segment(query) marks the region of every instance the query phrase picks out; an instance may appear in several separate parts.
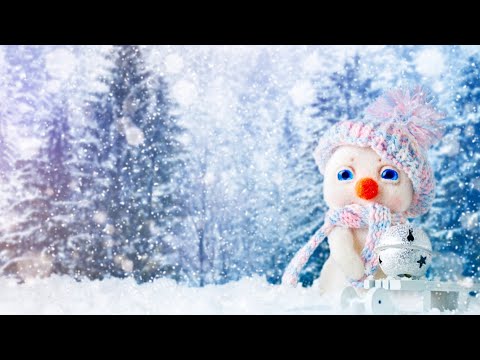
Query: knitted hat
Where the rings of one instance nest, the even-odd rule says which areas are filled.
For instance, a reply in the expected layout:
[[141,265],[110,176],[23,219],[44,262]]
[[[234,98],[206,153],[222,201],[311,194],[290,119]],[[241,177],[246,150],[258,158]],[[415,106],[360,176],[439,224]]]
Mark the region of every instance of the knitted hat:
[[427,157],[427,149],[439,139],[444,131],[437,121],[445,117],[437,111],[427,99],[426,91],[420,87],[411,89],[402,89],[390,90],[381,96],[365,110],[363,119],[342,121],[337,123],[323,134],[314,153],[315,160],[322,174],[324,174],[326,163],[337,147],[344,145],[351,145],[363,147],[370,147],[384,160],[404,171],[411,180],[413,185],[414,194],[412,203],[405,213],[406,217],[414,217],[427,213],[433,201],[435,184],[433,173]]

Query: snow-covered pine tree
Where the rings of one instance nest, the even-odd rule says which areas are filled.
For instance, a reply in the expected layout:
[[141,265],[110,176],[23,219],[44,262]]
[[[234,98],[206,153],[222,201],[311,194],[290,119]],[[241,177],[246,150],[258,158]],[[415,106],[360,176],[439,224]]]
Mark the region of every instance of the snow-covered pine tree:
[[188,108],[183,116],[186,120],[191,120],[188,129],[189,144],[188,177],[189,181],[188,212],[187,222],[190,235],[186,237],[179,249],[181,264],[186,276],[191,283],[202,286],[211,283],[221,283],[251,274],[252,270],[260,269],[254,262],[262,258],[252,251],[256,234],[255,213],[254,209],[258,196],[254,181],[259,175],[254,163],[253,156],[257,151],[261,152],[263,147],[256,146],[255,142],[263,136],[256,130],[263,119],[258,116],[263,108],[255,95],[260,93],[256,79],[252,79],[253,75],[258,74],[243,63],[241,58],[237,58],[233,61],[225,61],[224,50],[227,54],[231,49],[222,49],[217,54],[209,49],[199,57],[197,71],[205,76],[202,83],[198,84],[199,94],[203,98]]
[[[15,188],[10,181],[14,175],[12,173],[14,160],[12,154],[12,149],[7,139],[3,130],[4,126],[3,127],[4,122],[2,118],[0,118],[0,185],[2,188],[0,195],[0,225],[0,234],[0,239],[2,238],[4,233],[9,230],[9,225],[12,218],[11,214],[9,212],[11,205],[15,202],[15,197],[13,196]],[[3,254],[0,249],[0,267],[8,258],[8,254]],[[4,255],[7,257],[4,259]]]
[[[91,180],[92,191],[96,191],[95,204],[97,214],[93,219],[102,229],[101,241],[93,240],[96,248],[97,258],[94,262],[104,268],[106,273],[114,276],[123,277],[131,274],[140,282],[147,281],[162,275],[171,275],[173,269],[164,256],[171,250],[166,242],[167,234],[157,234],[157,222],[168,222],[164,214],[162,219],[156,218],[158,202],[155,204],[155,185],[173,182],[169,166],[174,167],[169,161],[178,154],[169,153],[177,151],[175,140],[177,130],[172,119],[168,117],[169,111],[165,84],[160,80],[156,81],[146,69],[141,49],[137,46],[114,46],[109,56],[111,66],[108,73],[103,80],[107,86],[106,92],[96,94],[88,106],[97,125],[89,131],[95,140],[90,146],[97,154],[93,153],[95,172],[99,175]],[[172,212],[172,204],[167,204],[168,211]],[[166,189],[160,187],[161,193]]]
[[135,193],[142,184],[134,184],[133,173],[138,170],[135,163],[139,153],[139,147],[143,142],[143,134],[138,126],[147,118],[148,94],[142,56],[138,46],[115,46],[107,56],[110,64],[107,74],[101,79],[107,86],[107,91],[94,94],[88,106],[97,126],[90,131],[95,141],[89,146],[97,151],[96,157],[98,162],[97,169],[98,176],[89,185],[97,192],[95,203],[97,204],[95,220],[103,230],[102,241],[94,241],[97,252],[104,254],[105,261],[94,262],[100,266],[97,273],[104,267],[105,274],[122,277],[126,276],[139,268],[134,266],[134,260],[137,259],[134,246],[138,241],[137,233],[139,224],[137,215],[139,202]]
[[173,115],[174,105],[169,97],[167,84],[162,77],[157,77],[152,81],[153,101],[147,120],[141,129],[145,138],[138,163],[143,164],[147,172],[137,174],[136,181],[142,181],[141,177],[145,177],[143,183],[141,215],[144,219],[149,238],[147,250],[148,260],[143,264],[142,281],[164,276],[178,277],[178,267],[173,266],[176,262],[174,251],[178,237],[185,234],[185,218],[187,214],[185,201],[186,173],[185,163],[186,159],[185,149],[179,140],[185,131],[180,125],[178,116]]
[[81,121],[77,119],[77,124],[73,130],[75,137],[72,141],[70,153],[69,170],[71,178],[70,188],[71,192],[67,206],[73,217],[68,225],[70,231],[67,239],[59,248],[58,253],[57,272],[70,275],[78,279],[85,277],[92,279],[103,279],[109,267],[107,252],[110,243],[106,238],[105,228],[106,214],[98,211],[99,203],[109,184],[102,169],[99,159],[101,152],[101,144],[99,138],[101,131],[93,117],[87,104],[85,113]]
[[[194,150],[189,152],[185,162],[187,173],[186,178],[189,184],[186,188],[186,205],[187,213],[185,235],[183,242],[179,242],[178,257],[180,271],[184,281],[201,287],[211,282],[212,274],[214,270],[211,248],[218,238],[212,234],[215,223],[212,218],[217,211],[217,203],[212,191],[212,185],[215,180],[213,168],[215,164],[214,155],[208,144],[200,137],[189,134],[192,142],[189,148]],[[203,114],[196,118],[204,120],[207,115]]]
[[232,159],[234,170],[237,175],[235,181],[238,191],[235,201],[227,212],[230,217],[224,220],[231,222],[231,226],[226,228],[229,235],[228,239],[240,251],[230,252],[229,264],[234,266],[235,271],[230,271],[229,278],[235,280],[243,276],[249,276],[257,271],[255,264],[263,254],[258,252],[262,230],[259,226],[259,210],[262,205],[259,200],[259,191],[258,186],[263,176],[263,170],[255,162],[256,153],[262,149],[265,144],[260,144],[257,137],[261,132],[259,124],[261,122],[260,109],[252,110],[252,104],[245,104],[247,109],[242,115],[242,119],[236,132],[238,140],[242,145]]
[[235,113],[238,120],[235,129],[236,137],[232,141],[235,146],[235,152],[231,158],[235,176],[229,181],[237,190],[234,203],[228,206],[237,210],[231,212],[231,234],[224,237],[232,242],[228,246],[232,264],[238,272],[227,271],[227,279],[258,274],[271,278],[270,272],[278,272],[278,264],[271,269],[272,263],[278,254],[277,250],[285,245],[279,231],[278,177],[272,176],[280,165],[276,146],[280,132],[281,120],[288,95],[278,87],[278,77],[285,69],[278,65],[279,57],[261,48],[245,67],[244,82],[238,90],[238,102]]
[[[442,141],[439,145],[436,153],[440,159],[436,169],[436,196],[431,211],[425,215],[424,220],[435,248],[442,252],[453,252],[463,258],[464,264],[463,275],[478,277],[480,272],[480,247],[478,239],[480,235],[480,154],[479,150],[480,136],[480,118],[479,114],[480,94],[480,56],[476,55],[468,58],[461,72],[457,90],[452,101],[454,111],[453,118],[449,121]],[[456,269],[442,269],[442,276],[454,276],[459,274],[447,274]]]
[[[310,237],[322,223],[326,206],[323,201],[322,185],[321,178],[313,158],[312,144],[308,142],[303,133],[302,123],[297,117],[303,118],[305,114],[296,114],[290,110],[284,115],[281,138],[278,146],[279,160],[278,174],[279,182],[277,192],[279,216],[276,220],[276,226],[279,233],[275,251],[272,255],[272,266],[269,271],[268,278],[270,282],[279,283],[284,270],[297,251]],[[319,274],[319,268],[328,255],[328,247],[322,245],[302,273],[299,280],[305,285],[310,285]]]
[[43,179],[39,175],[39,171],[46,163],[38,158],[16,161],[14,170],[12,174],[10,194],[12,198],[7,201],[7,206],[3,209],[2,214],[0,251],[1,255],[1,273],[17,276],[15,263],[25,255],[39,255],[49,248],[50,243],[46,224],[50,215],[50,199],[51,193],[46,193],[47,187]]
[[14,149],[7,136],[6,127],[8,123],[8,107],[10,91],[8,85],[8,68],[4,55],[3,49],[0,49],[0,83],[4,85],[0,89],[0,180],[6,181],[10,172],[13,168],[14,156]]
[[330,74],[326,80],[323,76],[314,79],[317,93],[316,100],[313,104],[314,112],[313,117],[316,118],[320,117],[332,124],[341,120],[354,119],[359,116],[369,101],[379,95],[379,90],[372,89],[372,78],[362,76],[360,65],[361,59],[358,54],[351,59],[346,60],[342,71]]
[[[242,274],[242,256],[244,249],[241,236],[241,232],[244,221],[243,203],[244,196],[241,179],[235,178],[241,176],[238,158],[233,145],[238,136],[229,126],[217,129],[205,128],[203,133],[187,133],[190,138],[186,162],[186,180],[189,186],[185,186],[187,211],[185,235],[178,248],[179,261],[182,275],[189,283],[201,286],[212,283],[221,283],[231,279],[238,279]],[[210,115],[202,113],[197,115],[196,121],[203,124],[207,123]]]
[[33,133],[41,131],[42,126],[42,120],[48,117],[53,105],[47,87],[47,83],[49,79],[49,74],[46,70],[45,55],[50,46],[40,45],[11,45],[4,48],[4,58],[7,68],[4,81],[7,98],[5,102],[2,102],[2,113],[9,123],[24,126],[25,132],[29,131]]
[[8,138],[5,130],[6,126],[4,119],[0,118],[0,180],[6,182],[11,171],[13,167],[14,157],[14,151],[13,147]]
[[116,261],[121,265],[121,269],[126,273],[132,273],[137,280],[145,281],[143,271],[153,247],[149,222],[150,217],[149,210],[145,208],[144,199],[147,195],[148,179],[152,174],[151,160],[145,154],[145,130],[149,124],[149,105],[151,100],[148,82],[151,74],[146,71],[143,55],[138,46],[120,46],[116,48],[115,67],[113,73],[113,81],[110,88],[113,102],[117,141],[113,144],[112,159],[115,165],[113,188],[114,198],[119,199],[117,204],[110,204],[114,209],[112,220],[115,219],[115,230],[119,233],[120,241],[115,243],[113,250],[118,253]]
[[188,211],[187,224],[189,228],[189,234],[180,247],[180,260],[182,269],[191,283],[201,286],[211,283],[222,283],[231,279],[237,279],[242,275],[244,260],[241,255],[245,249],[245,245],[250,239],[243,240],[241,236],[245,218],[244,208],[241,202],[246,197],[241,179],[232,179],[232,177],[241,176],[238,158],[234,154],[236,148],[232,146],[232,137],[236,137],[236,133],[226,128],[213,130],[211,135],[204,138],[192,136],[196,144],[189,147],[194,150],[189,152],[186,164],[189,185],[186,189],[188,193],[187,199]]
[[15,200],[8,210],[10,218],[3,230],[1,245],[4,260],[3,273],[27,270],[16,268],[13,264],[20,262],[27,258],[44,263],[40,269],[49,272],[60,269],[58,265],[62,254],[61,249],[66,242],[70,233],[69,223],[73,219],[69,200],[71,196],[71,178],[69,170],[69,162],[71,158],[71,139],[65,102],[60,102],[54,108],[49,118],[44,121],[45,131],[44,142],[37,155],[30,159],[17,160],[12,180],[16,190],[11,194]]
[[271,247],[268,251],[268,261],[265,265],[265,271],[268,281],[274,283],[279,283],[284,270],[293,256],[296,247],[292,242],[292,233],[296,233],[299,221],[295,221],[297,216],[302,216],[301,206],[295,196],[299,190],[298,186],[302,183],[302,177],[295,176],[296,168],[300,160],[298,152],[301,145],[301,140],[298,130],[293,123],[292,114],[292,110],[287,110],[282,123],[281,134],[276,151],[276,168],[272,174],[272,184],[275,186],[271,190],[272,195],[269,203],[263,205],[271,211],[272,224],[269,228],[272,240]]
[[39,157],[47,160],[45,166],[40,173],[48,187],[47,194],[51,194],[51,214],[49,218],[49,225],[48,234],[53,246],[57,249],[68,238],[70,229],[68,225],[71,221],[73,217],[70,200],[72,192],[72,181],[70,169],[72,157],[72,137],[68,117],[68,107],[65,100],[61,100],[53,109],[50,121],[46,122],[47,128],[46,136],[48,141],[45,146],[40,148]]
[[100,77],[99,81],[107,86],[106,91],[98,91],[88,94],[83,109],[81,118],[75,124],[75,139],[71,171],[75,184],[75,191],[72,199],[75,203],[75,219],[72,228],[72,233],[65,248],[65,257],[62,262],[65,272],[79,279],[86,277],[93,279],[101,279],[114,273],[119,266],[114,260],[113,249],[115,235],[113,223],[109,218],[109,206],[113,188],[111,149],[116,133],[114,125],[113,104],[107,90],[112,80],[108,75],[112,71],[113,65],[106,69],[106,75]]

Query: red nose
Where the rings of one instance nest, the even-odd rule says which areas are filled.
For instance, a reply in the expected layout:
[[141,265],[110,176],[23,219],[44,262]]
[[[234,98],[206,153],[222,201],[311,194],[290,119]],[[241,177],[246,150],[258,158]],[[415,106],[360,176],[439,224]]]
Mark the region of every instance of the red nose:
[[362,178],[356,183],[355,188],[357,196],[363,199],[368,200],[375,198],[378,194],[378,185],[376,181],[370,178]]

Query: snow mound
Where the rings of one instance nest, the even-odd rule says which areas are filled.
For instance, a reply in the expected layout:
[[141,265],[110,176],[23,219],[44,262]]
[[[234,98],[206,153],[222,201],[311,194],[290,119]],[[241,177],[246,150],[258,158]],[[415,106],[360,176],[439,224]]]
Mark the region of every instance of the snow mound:
[[[269,284],[261,277],[248,278],[222,285],[210,285],[203,288],[195,288],[176,284],[173,280],[161,279],[150,283],[139,285],[132,279],[110,279],[102,281],[90,281],[78,282],[68,277],[55,276],[45,279],[36,279],[20,285],[12,280],[5,278],[0,279],[0,314],[7,314],[340,314],[340,310],[332,306],[319,296],[317,287],[292,289]],[[480,314],[480,306],[476,304],[468,312]]]

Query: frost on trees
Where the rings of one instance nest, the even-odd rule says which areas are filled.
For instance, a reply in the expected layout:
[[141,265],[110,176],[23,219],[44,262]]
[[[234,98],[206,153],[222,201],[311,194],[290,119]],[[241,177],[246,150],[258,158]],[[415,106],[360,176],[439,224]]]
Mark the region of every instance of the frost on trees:
[[182,171],[181,160],[181,147],[177,140],[182,131],[176,124],[176,120],[170,113],[171,106],[166,85],[161,78],[146,71],[142,51],[136,46],[115,46],[109,55],[110,71],[103,80],[107,86],[107,92],[96,94],[88,105],[89,113],[95,123],[89,130],[89,134],[93,139],[92,144],[83,144],[91,154],[97,176],[91,179],[91,185],[96,198],[96,212],[91,221],[96,232],[94,250],[101,253],[91,262],[97,269],[92,275],[96,277],[110,275],[123,277],[132,274],[139,282],[147,281],[160,276],[172,276],[176,269],[171,258],[173,244],[169,243],[177,228],[178,218],[182,216],[180,198],[174,188],[175,178]]
[[[0,199],[0,266],[5,272],[23,278],[34,275],[65,274],[79,280],[133,277],[141,283],[165,276],[195,286],[224,283],[257,274],[276,284],[292,256],[320,226],[326,208],[322,198],[322,179],[311,156],[320,134],[333,122],[357,116],[381,88],[400,85],[404,81],[420,81],[434,90],[450,110],[446,135],[432,156],[436,165],[437,197],[433,210],[420,220],[439,255],[433,258],[432,274],[478,276],[479,177],[478,172],[478,54],[464,52],[461,47],[397,46],[378,47],[280,46],[80,46],[2,46],[0,50],[0,181],[4,190]],[[313,282],[329,250],[326,244],[320,248],[302,274],[301,280],[305,286]]]
[[[451,93],[450,100],[452,111],[449,121],[446,125],[445,135],[437,150],[436,154],[441,159],[436,169],[437,193],[432,209],[425,220],[431,229],[435,247],[443,253],[456,255],[450,257],[452,261],[445,261],[441,268],[442,272],[434,272],[439,276],[457,278],[461,275],[478,278],[480,263],[479,231],[478,220],[480,197],[480,190],[478,186],[480,176],[479,157],[479,140],[480,130],[478,110],[478,105],[480,101],[480,59],[477,55],[465,59],[457,80],[455,91]],[[463,270],[460,275],[457,270]]]

